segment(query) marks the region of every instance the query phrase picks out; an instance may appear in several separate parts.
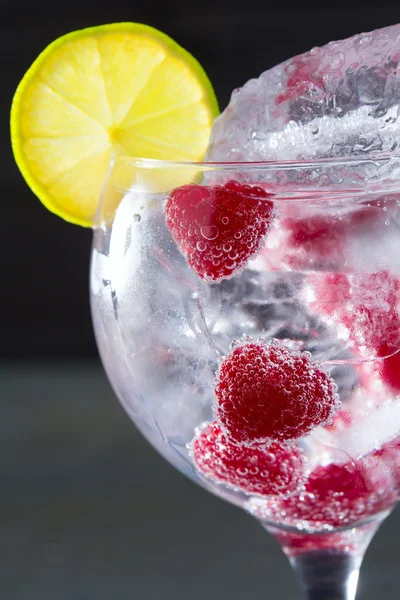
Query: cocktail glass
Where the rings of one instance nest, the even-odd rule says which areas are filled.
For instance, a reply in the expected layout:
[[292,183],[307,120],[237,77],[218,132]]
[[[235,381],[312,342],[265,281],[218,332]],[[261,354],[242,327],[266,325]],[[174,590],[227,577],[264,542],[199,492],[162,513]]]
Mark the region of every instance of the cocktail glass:
[[[400,474],[400,362],[397,353],[400,347],[399,308],[400,238],[398,234],[400,191],[396,178],[399,156],[376,156],[279,163],[173,163],[121,156],[114,158],[99,206],[95,225],[91,271],[91,302],[96,339],[106,372],[121,403],[141,432],[166,459],[199,485],[252,513],[276,538],[291,561],[306,599],[354,600],[362,557],[376,529],[396,503]],[[341,405],[326,423],[317,423],[302,437],[282,442],[288,453],[300,451],[302,459],[297,487],[266,494],[252,486],[247,468],[239,472],[239,480],[199,467],[194,439],[205,441],[211,427],[219,427],[215,384],[222,361],[238,346],[254,343],[267,345],[274,339],[293,352],[308,354],[334,380]],[[186,185],[184,193],[221,189],[229,187],[251,196],[255,188],[273,208],[273,222],[256,252],[241,264],[236,263],[238,246],[226,245],[215,259],[229,263],[230,275],[217,280],[193,267],[192,252],[208,252],[218,233],[214,217],[218,212],[218,194],[209,194],[209,223],[199,239],[199,224],[193,221],[193,231],[184,233],[188,245],[182,244],[168,219],[168,199],[173,189]],[[218,445],[203,447],[207,462],[221,466],[227,455],[211,456]],[[254,446],[233,444],[239,458],[255,451]],[[246,244],[249,230],[231,232],[239,244]],[[229,227],[230,210],[219,223]],[[268,444],[260,447],[260,453],[268,451]]]

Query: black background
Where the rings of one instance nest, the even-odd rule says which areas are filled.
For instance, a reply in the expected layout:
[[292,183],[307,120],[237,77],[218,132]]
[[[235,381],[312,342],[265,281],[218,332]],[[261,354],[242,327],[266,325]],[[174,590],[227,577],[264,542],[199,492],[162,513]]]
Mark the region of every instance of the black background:
[[57,37],[69,31],[92,25],[129,20],[146,23],[163,30],[185,47],[201,62],[213,83],[222,109],[228,103],[231,90],[282,60],[315,46],[359,32],[395,23],[400,17],[399,3],[365,2],[357,4],[346,2],[267,2],[205,0],[201,2],[170,0],[110,0],[106,3],[100,3],[71,0],[65,2],[16,0],[1,0],[0,7],[2,11],[0,43],[1,77],[0,111],[1,117],[1,229],[0,280],[1,290],[0,357],[82,357],[95,356],[96,351],[91,325],[88,298],[88,269],[91,239],[90,231],[69,225],[46,211],[26,185],[14,163],[9,144],[9,110],[14,91],[22,75],[45,46]]

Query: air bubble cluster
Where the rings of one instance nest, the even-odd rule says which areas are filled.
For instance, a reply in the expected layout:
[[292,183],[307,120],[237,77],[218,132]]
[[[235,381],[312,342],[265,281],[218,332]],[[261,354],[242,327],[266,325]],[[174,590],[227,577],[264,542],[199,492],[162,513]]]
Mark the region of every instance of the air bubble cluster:
[[246,342],[234,348],[221,364],[215,390],[217,401],[215,413],[223,429],[235,443],[250,446],[254,444],[268,444],[271,440],[282,441],[294,440],[308,434],[313,428],[328,422],[340,404],[336,384],[323,367],[311,358],[310,354],[293,351],[280,341],[275,340],[267,345],[262,339],[256,342]]

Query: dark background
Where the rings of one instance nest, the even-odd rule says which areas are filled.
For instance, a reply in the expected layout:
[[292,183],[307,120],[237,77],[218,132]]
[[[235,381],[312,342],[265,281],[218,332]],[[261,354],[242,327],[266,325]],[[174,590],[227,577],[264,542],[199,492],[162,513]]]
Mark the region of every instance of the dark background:
[[2,290],[0,357],[87,357],[96,355],[89,314],[87,277],[91,232],[67,224],[46,211],[26,185],[15,166],[8,144],[8,113],[14,91],[23,74],[44,47],[54,39],[69,31],[97,24],[127,20],[143,22],[163,30],[191,52],[204,67],[214,85],[221,109],[227,105],[231,90],[270,67],[293,55],[330,41],[400,21],[399,3],[364,2],[358,6],[342,0],[335,2],[264,2],[216,0],[163,0],[110,0],[104,4],[73,0],[63,2],[18,0],[0,0],[0,7],[5,5],[1,22],[0,51],[2,86],[0,95],[2,196],[2,250],[0,259]]
[[[207,0],[200,2],[111,0],[107,3],[0,0],[1,122],[0,149],[2,182],[0,241],[0,597],[5,600],[177,599],[236,599],[256,596],[284,600],[298,598],[291,570],[274,542],[250,517],[199,489],[172,469],[142,439],[119,406],[103,374],[94,343],[88,303],[88,271],[91,231],[69,225],[46,211],[25,184],[14,163],[10,149],[8,116],[13,93],[25,70],[50,41],[69,31],[102,23],[130,20],[147,23],[163,30],[197,57],[212,80],[222,109],[227,105],[231,90],[275,64],[310,47],[400,21],[398,2],[386,3],[316,2],[232,3]],[[383,526],[367,556],[361,588],[365,600],[384,596],[396,598],[400,580],[397,571],[399,519],[396,512]]]

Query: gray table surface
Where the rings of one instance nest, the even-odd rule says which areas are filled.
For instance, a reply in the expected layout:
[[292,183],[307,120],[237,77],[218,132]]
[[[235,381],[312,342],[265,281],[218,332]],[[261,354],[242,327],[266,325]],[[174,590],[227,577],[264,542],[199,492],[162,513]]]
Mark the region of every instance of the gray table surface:
[[[205,600],[236,600],[255,597],[276,600],[297,600],[299,596],[293,574],[277,544],[251,517],[200,489],[177,472],[160,457],[140,435],[118,404],[98,362],[32,362],[0,365],[1,418],[0,423],[0,598],[6,600]],[[396,510],[379,530],[365,558],[359,592],[359,599],[398,598],[400,542],[400,513]]]

